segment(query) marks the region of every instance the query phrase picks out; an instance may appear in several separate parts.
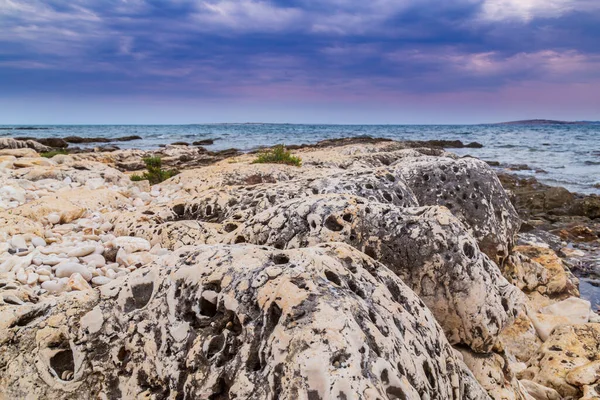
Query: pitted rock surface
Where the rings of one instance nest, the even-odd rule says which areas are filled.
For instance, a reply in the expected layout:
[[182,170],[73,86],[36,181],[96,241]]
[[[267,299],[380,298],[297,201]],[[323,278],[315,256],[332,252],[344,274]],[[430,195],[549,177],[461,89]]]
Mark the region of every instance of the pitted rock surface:
[[487,352],[492,348],[501,330],[517,315],[522,299],[520,292],[503,278],[497,266],[478,250],[477,244],[458,220],[445,207],[399,208],[393,205],[371,202],[363,198],[346,195],[322,195],[289,201],[257,215],[230,234],[229,241],[233,243],[248,243],[273,246],[280,249],[308,247],[319,243],[334,241],[347,243],[380,261],[392,270],[421,297],[435,315],[451,343],[465,343],[476,352]]
[[487,395],[454,352],[433,316],[415,294],[393,273],[384,266],[347,245],[329,244],[305,249],[281,251],[273,248],[248,246],[207,246],[182,248],[172,256],[169,269],[157,266],[140,269],[94,292],[74,292],[58,298],[48,298],[35,304],[14,306],[3,312],[0,363],[0,390],[11,399],[24,397],[77,399],[86,398],[249,398],[311,399],[316,398],[489,399]]
[[485,162],[472,158],[454,159],[446,157],[423,157],[401,160],[394,164],[397,174],[403,178],[418,200],[420,205],[442,205],[446,207],[470,229],[482,251],[492,259],[500,263],[508,256],[520,227],[520,220],[516,211],[511,203],[495,173]]

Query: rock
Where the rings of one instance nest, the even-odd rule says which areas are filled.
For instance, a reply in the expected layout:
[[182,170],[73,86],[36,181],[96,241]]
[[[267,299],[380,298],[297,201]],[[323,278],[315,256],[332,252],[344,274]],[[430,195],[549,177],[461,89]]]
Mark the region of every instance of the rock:
[[563,316],[569,318],[570,324],[583,324],[588,322],[591,311],[591,304],[589,301],[574,297],[570,297],[570,298],[543,308],[539,310],[539,313],[559,316]]
[[16,140],[32,140],[36,141],[41,144],[52,148],[67,148],[69,144],[64,140],[60,138],[45,138],[23,137],[17,137]]
[[91,254],[96,250],[96,246],[94,245],[85,245],[83,246],[79,246],[68,252],[67,255],[69,257],[83,257],[87,256]]
[[59,264],[56,268],[55,275],[60,278],[68,278],[75,274],[79,274],[87,281],[91,280],[92,275],[85,266],[75,263],[69,262]]
[[111,139],[98,137],[85,137],[73,136],[70,136],[63,138],[64,141],[70,143],[76,144],[93,143],[107,143],[111,142]]
[[173,146],[189,146],[190,144],[188,142],[178,141],[179,142],[174,142],[170,144]]
[[[528,369],[521,374],[521,378],[529,380],[556,390],[564,398],[580,398],[584,392],[590,392],[590,385],[586,384],[587,380],[582,376],[589,376],[587,371],[593,371],[597,365],[598,350],[600,346],[600,324],[589,323],[576,325],[561,325],[556,327],[546,342],[539,348],[534,357],[530,360]],[[572,371],[571,379],[566,379]],[[586,367],[581,369],[578,367]]]
[[562,187],[550,187],[545,193],[545,199],[544,208],[546,210],[551,210],[564,207],[565,206],[572,203],[576,197],[566,189]]
[[29,157],[34,158],[39,156],[37,152],[35,150],[27,148],[18,148],[14,149],[4,148],[5,149],[0,149],[0,156],[13,156],[17,158],[22,158]]
[[513,323],[507,326],[500,334],[500,340],[504,349],[518,360],[522,362],[527,362],[535,353],[541,344],[542,343],[532,322],[525,312],[520,312]]
[[[123,278],[119,287],[111,283],[100,287],[100,297],[90,291],[69,293],[70,297],[58,297],[50,308],[48,300],[25,307],[20,315],[8,320],[11,343],[0,355],[0,364],[6,366],[0,378],[0,390],[12,399],[24,392],[35,398],[81,398],[82,393],[93,393],[106,398],[131,398],[143,392],[162,398],[176,393],[184,398],[207,398],[221,394],[230,398],[258,399],[276,397],[281,399],[350,397],[360,394],[370,398],[438,398],[485,399],[489,398],[454,352],[431,314],[414,294],[388,269],[348,246],[332,244],[324,246],[290,251],[245,246],[189,248],[174,257],[173,271],[155,267],[137,271]],[[276,266],[282,271],[270,278],[266,270]],[[29,315],[40,315],[31,322]]]
[[520,380],[519,382],[526,391],[532,397],[536,400],[560,400],[562,399],[559,393],[552,389],[529,380]]
[[114,239],[113,243],[114,247],[118,248],[122,248],[126,253],[132,253],[140,251],[150,251],[151,247],[150,243],[145,239],[136,237],[122,236]]
[[194,146],[198,146],[213,145],[214,143],[214,139],[205,139],[201,140],[195,141],[192,143]]
[[509,366],[505,355],[492,352],[486,355],[477,354],[473,353],[466,349],[459,349],[464,361],[467,366],[474,376],[492,399],[513,400],[518,400],[525,399],[525,393]]
[[79,273],[75,273],[70,276],[70,277],[67,283],[68,287],[72,290],[80,290],[78,291],[90,290],[91,288],[87,281],[92,279],[86,279]]
[[562,261],[552,249],[535,246],[516,246],[513,251],[520,253],[531,261],[537,263],[536,268],[539,264],[546,270],[547,280],[545,284],[544,294],[552,298],[561,299],[573,296],[579,297],[578,282],[565,267]]
[[95,285],[99,286],[107,284],[111,282],[113,280],[109,278],[104,276],[97,276],[92,278],[91,282]]
[[529,316],[540,338],[544,341],[548,338],[556,326],[564,324],[580,324],[588,322],[591,311],[590,306],[590,302],[578,298],[572,297],[568,299],[545,307],[540,309],[538,313],[529,312]]
[[396,173],[400,175],[415,195],[420,205],[442,205],[451,210],[453,214],[469,227],[481,250],[493,260],[500,264],[509,254],[520,226],[520,219],[511,203],[495,173],[485,162],[470,158],[456,160],[444,157],[422,157],[402,160],[395,163]]
[[518,290],[504,279],[495,265],[478,250],[477,244],[457,219],[444,207],[399,208],[393,205],[367,201],[367,199],[345,195],[321,195],[286,202],[257,215],[228,235],[230,242],[273,246],[277,248],[298,248],[325,242],[345,242],[380,261],[397,274],[408,286],[412,288],[432,311],[444,329],[451,344],[464,343],[477,352],[488,352],[496,342],[499,332],[517,315],[522,299]]

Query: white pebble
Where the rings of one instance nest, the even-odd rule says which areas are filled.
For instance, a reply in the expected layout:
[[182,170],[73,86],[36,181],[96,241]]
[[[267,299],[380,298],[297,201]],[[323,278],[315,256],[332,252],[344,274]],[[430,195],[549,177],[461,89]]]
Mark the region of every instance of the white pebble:
[[112,279],[105,276],[97,276],[93,278],[92,279],[92,283],[96,285],[104,285],[112,281]]
[[67,286],[65,281],[59,280],[49,280],[43,283],[42,282],[41,287],[49,292],[53,293],[57,293],[61,292],[65,290]]
[[86,246],[81,246],[74,249],[68,252],[67,255],[69,257],[84,257],[88,255],[93,253],[96,249],[96,246],[92,245],[84,245]]
[[[54,225],[59,223],[60,221],[60,215],[57,213],[51,213],[46,217],[49,223]],[[49,288],[48,290],[50,291]]]
[[36,236],[31,239],[31,241],[32,245],[36,247],[41,247],[46,246],[46,241],[43,239],[37,236]]
[[91,280],[92,276],[86,267],[80,264],[70,262],[66,262],[57,266],[55,273],[56,276],[62,278],[68,278],[77,273],[81,275],[85,280]]
[[37,282],[39,277],[40,276],[36,273],[34,272],[27,274],[27,284],[30,285],[31,285]]
[[14,235],[11,239],[10,243],[14,249],[15,248],[20,249],[27,248],[27,245],[25,240],[23,236],[19,235]]

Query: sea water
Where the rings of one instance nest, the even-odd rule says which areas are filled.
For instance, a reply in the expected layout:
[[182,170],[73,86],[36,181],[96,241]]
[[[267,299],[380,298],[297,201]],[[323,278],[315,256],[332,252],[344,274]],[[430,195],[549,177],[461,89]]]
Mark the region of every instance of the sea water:
[[460,140],[466,143],[474,141],[483,144],[483,148],[448,149],[461,156],[470,155],[489,161],[497,161],[504,164],[527,164],[532,170],[518,172],[522,175],[533,175],[541,182],[555,186],[562,186],[574,192],[600,194],[600,125],[421,125],[313,125],[291,124],[207,124],[203,125],[101,125],[35,126],[40,130],[13,129],[17,126],[0,126],[0,136],[62,137],[71,136],[115,138],[120,136],[139,135],[143,140],[114,143],[122,148],[132,148],[150,149],[175,142],[190,142],[205,139],[215,139],[214,144],[206,147],[210,150],[236,148],[245,151],[281,143],[288,144],[314,143],[320,140],[364,135],[401,140]]

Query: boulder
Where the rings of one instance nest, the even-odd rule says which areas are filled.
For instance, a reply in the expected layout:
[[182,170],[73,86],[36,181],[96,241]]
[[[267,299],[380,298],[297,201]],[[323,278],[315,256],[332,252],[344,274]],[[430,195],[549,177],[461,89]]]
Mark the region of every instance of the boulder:
[[354,398],[428,398],[485,399],[489,398],[448,343],[433,316],[411,290],[387,268],[348,246],[341,244],[330,244],[312,248],[286,251],[265,247],[241,246],[207,246],[181,248],[173,257],[170,270],[159,266],[143,268],[101,287],[99,291],[71,292],[56,298],[47,298],[37,302],[5,307],[0,312],[0,370],[0,391],[9,398],[57,398],[66,399],[97,398],[235,398],[245,399]]
[[435,315],[451,343],[464,343],[477,352],[488,352],[493,346],[500,332],[517,314],[523,298],[518,289],[506,281],[495,264],[479,250],[476,242],[468,233],[463,225],[444,207],[399,208],[393,205],[369,201],[363,198],[346,195],[321,195],[288,201],[255,216],[229,234],[229,243],[248,243],[273,246],[277,248],[300,248],[331,241],[347,243],[380,261],[397,274],[425,303]]
[[454,159],[447,157],[421,157],[401,160],[392,165],[396,170],[397,175],[403,179],[415,195],[420,205],[442,205],[451,210],[453,214],[467,226],[479,244],[480,249],[492,259],[500,264],[510,253],[521,224],[520,219],[495,173],[485,162],[472,158]]

